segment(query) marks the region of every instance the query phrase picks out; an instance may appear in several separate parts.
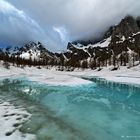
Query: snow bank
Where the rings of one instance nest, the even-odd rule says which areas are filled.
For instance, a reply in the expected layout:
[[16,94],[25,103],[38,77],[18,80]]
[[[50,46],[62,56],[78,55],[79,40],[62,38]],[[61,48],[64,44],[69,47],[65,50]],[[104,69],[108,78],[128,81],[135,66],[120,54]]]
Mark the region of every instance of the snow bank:
[[73,74],[78,76],[89,77],[98,77],[103,78],[109,81],[122,83],[131,84],[135,84],[140,85],[140,65],[133,67],[129,69],[127,67],[121,66],[120,69],[119,69],[115,71],[111,71],[111,70],[113,67],[114,66],[104,67],[101,71],[93,70],[86,70],[82,72],[74,72]]

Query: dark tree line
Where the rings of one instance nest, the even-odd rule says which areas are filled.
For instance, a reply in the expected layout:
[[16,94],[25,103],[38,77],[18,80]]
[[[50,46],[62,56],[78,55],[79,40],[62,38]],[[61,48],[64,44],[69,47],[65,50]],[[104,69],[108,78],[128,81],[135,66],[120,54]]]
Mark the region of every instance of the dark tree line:
[[93,57],[87,59],[79,60],[77,57],[73,56],[68,59],[64,58],[64,56],[60,56],[59,59],[54,57],[55,58],[48,59],[48,57],[40,58],[39,60],[33,59],[31,57],[28,59],[21,58],[21,57],[17,55],[17,56],[5,54],[4,53],[0,54],[0,60],[2,60],[4,61],[4,65],[6,68],[10,68],[9,67],[8,63],[12,63],[13,66],[21,67],[28,66],[48,66],[46,65],[53,66],[57,66],[61,69],[59,70],[69,70],[72,68],[84,68],[82,69],[88,68],[95,69],[99,68],[99,70],[103,67],[112,66],[112,65],[114,66],[113,70],[115,70],[119,68],[119,66],[126,66],[130,67],[134,66],[136,61],[139,61],[140,64],[140,53],[135,53],[135,52],[130,54],[126,51],[124,51],[119,54],[111,53],[113,54],[105,54],[97,56],[93,56]]

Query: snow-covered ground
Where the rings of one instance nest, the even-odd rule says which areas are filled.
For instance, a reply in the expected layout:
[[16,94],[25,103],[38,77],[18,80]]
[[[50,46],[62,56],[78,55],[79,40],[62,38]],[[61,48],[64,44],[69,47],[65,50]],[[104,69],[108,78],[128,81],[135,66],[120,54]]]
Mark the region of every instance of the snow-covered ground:
[[47,69],[44,67],[40,69],[39,69],[35,67],[25,67],[24,69],[11,66],[10,65],[10,69],[7,69],[3,68],[2,64],[0,64],[0,80],[11,77],[18,76],[23,76],[27,77],[30,81],[34,81],[39,82],[45,84],[56,85],[75,86],[83,84],[90,84],[91,82],[87,80],[82,79],[81,77],[93,77],[95,76],[106,79],[107,80],[115,82],[127,83],[134,84],[140,84],[140,65],[133,67],[129,69],[126,67],[120,67],[120,69],[115,71],[111,71],[111,69],[114,67],[112,66],[108,67],[104,67],[101,71],[95,70],[89,70],[91,69],[83,70],[78,70],[78,69],[72,72],[68,72],[64,71],[63,72],[59,71],[56,71],[55,68],[51,68],[51,70]]
[[0,80],[11,77],[18,76],[23,76],[27,77],[30,81],[34,81],[46,84],[53,85],[58,85],[73,86],[83,84],[90,84],[91,82],[75,76],[71,76],[74,74],[71,75],[71,73],[57,71],[53,68],[50,70],[49,70],[45,68],[39,69],[35,67],[30,67],[32,68],[26,67],[23,69],[11,66],[10,69],[5,69],[1,64],[0,69]]
[[104,67],[101,71],[95,70],[86,70],[82,72],[73,72],[73,75],[81,76],[86,77],[97,77],[102,78],[109,81],[123,83],[129,84],[133,84],[140,85],[140,65],[133,67],[129,69],[127,67],[123,66],[119,67],[121,68],[115,71],[111,71],[112,67],[113,68],[112,66],[108,67]]

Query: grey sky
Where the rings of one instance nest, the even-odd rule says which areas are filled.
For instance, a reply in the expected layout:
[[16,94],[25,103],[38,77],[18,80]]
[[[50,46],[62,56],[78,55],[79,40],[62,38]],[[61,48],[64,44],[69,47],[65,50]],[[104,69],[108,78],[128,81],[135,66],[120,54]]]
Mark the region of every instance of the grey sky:
[[72,41],[85,38],[83,39],[95,38],[99,36],[110,26],[116,24],[125,16],[129,14],[136,16],[140,15],[140,0],[0,0],[0,17],[1,21],[0,38],[0,42],[4,42],[7,41],[8,43],[19,44],[25,43],[30,40],[43,42],[46,46],[48,48],[55,51],[62,50],[66,47],[68,41]]

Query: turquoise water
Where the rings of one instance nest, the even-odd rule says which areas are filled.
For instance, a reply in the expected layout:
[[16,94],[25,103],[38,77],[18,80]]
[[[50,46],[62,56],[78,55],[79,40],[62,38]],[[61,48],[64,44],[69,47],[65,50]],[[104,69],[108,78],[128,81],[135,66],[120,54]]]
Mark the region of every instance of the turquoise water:
[[24,107],[33,115],[28,122],[24,124],[20,131],[24,133],[29,133],[37,135],[37,140],[111,140],[140,139],[140,88],[139,86],[120,84],[108,82],[104,80],[95,78],[91,78],[92,84],[73,87],[61,86],[54,86],[44,85],[29,81],[25,78],[17,78],[19,79],[8,80],[8,79],[0,82],[0,98],[13,103]]

